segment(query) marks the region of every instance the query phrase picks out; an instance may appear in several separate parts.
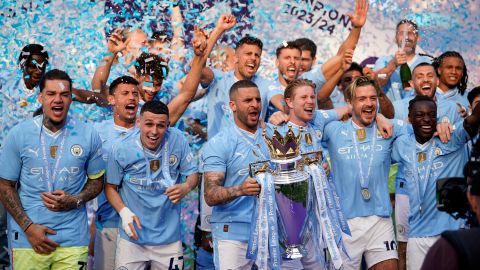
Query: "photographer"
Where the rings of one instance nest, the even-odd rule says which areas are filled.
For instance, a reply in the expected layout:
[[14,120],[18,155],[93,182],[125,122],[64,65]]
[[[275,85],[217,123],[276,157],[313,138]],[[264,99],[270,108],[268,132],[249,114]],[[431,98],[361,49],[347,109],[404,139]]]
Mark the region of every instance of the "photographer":
[[[480,236],[480,228],[478,227],[466,230],[448,231],[443,233],[441,238],[431,247],[423,263],[422,270],[429,270],[433,269],[437,270],[476,269],[480,269],[480,250],[479,246]],[[469,183],[467,195],[468,200],[471,206],[472,211],[476,214],[477,221],[480,221],[480,172],[477,171],[473,176],[467,178]],[[478,143],[474,148],[478,149],[480,145]]]

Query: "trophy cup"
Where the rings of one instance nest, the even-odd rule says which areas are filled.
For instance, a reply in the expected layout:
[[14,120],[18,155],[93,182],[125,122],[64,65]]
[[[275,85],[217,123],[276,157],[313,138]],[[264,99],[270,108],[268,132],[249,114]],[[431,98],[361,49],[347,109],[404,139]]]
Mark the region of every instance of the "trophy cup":
[[[304,166],[318,161],[322,151],[317,151],[300,154],[300,144],[302,128],[296,137],[290,125],[287,132],[283,137],[275,127],[272,138],[267,137],[266,131],[263,132],[263,136],[271,156],[271,160],[261,161],[249,164],[250,173],[252,177],[256,174],[261,173],[271,173],[275,190],[275,198],[277,209],[277,219],[279,234],[279,241],[284,250],[283,259],[297,259],[303,257],[306,253],[304,246],[308,240],[307,223],[308,216],[307,209],[309,182],[310,175],[304,170]],[[312,154],[316,157],[311,158]]]

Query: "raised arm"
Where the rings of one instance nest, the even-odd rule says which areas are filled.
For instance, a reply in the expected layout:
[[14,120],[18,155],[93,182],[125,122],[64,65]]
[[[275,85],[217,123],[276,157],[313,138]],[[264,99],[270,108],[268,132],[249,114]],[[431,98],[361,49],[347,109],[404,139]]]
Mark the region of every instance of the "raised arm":
[[352,29],[349,34],[346,40],[342,43],[337,52],[337,55],[331,58],[325,62],[322,66],[322,72],[326,80],[330,79],[342,67],[342,63],[341,58],[344,52],[349,49],[354,50],[357,44],[360,37],[361,30],[365,23],[366,22],[369,5],[368,0],[355,0],[355,10],[354,14],[347,14],[349,17],[352,25]]
[[173,30],[172,47],[173,54],[172,57],[177,61],[181,62],[184,58],[184,54],[181,53],[182,49],[186,47],[185,46],[182,36],[183,38],[183,16],[182,18],[180,7],[177,5],[172,8],[171,22]]
[[194,58],[192,60],[191,68],[186,77],[185,83],[179,93],[168,105],[170,113],[169,121],[171,125],[174,125],[185,111],[188,105],[192,100],[195,94],[201,79],[201,70],[205,65],[209,55],[219,38],[223,33],[225,31],[232,28],[236,23],[236,18],[232,15],[221,15],[216,26],[207,40],[206,37],[205,32],[199,29],[195,31],[195,41],[205,39],[206,42],[199,42],[198,44],[194,44],[195,54]]
[[347,49],[342,55],[342,68],[337,71],[334,76],[333,76],[329,79],[327,81],[322,87],[317,94],[317,103],[320,104],[324,101],[328,99],[340,80],[345,71],[347,71],[350,67],[352,63],[353,59],[352,61],[354,51],[351,49]]
[[108,97],[108,88],[106,87],[106,83],[110,74],[110,71],[113,63],[116,59],[119,52],[125,51],[127,45],[130,39],[127,39],[124,43],[122,35],[122,29],[116,29],[112,34],[108,40],[107,46],[108,50],[107,55],[99,65],[96,70],[93,78],[91,83],[93,91],[96,92],[96,89],[106,100]]

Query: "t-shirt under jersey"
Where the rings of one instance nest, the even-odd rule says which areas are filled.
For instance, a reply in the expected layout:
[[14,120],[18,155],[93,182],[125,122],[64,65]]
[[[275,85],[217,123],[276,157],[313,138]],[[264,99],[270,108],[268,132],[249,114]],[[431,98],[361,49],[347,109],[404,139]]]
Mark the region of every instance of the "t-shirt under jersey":
[[159,147],[156,151],[145,150],[140,141],[140,134],[139,130],[112,148],[108,158],[107,175],[107,182],[119,186],[119,193],[124,203],[131,211],[137,215],[142,225],[141,231],[137,227],[138,240],[133,240],[127,236],[123,229],[119,229],[120,237],[131,242],[142,245],[162,245],[172,243],[181,239],[180,224],[180,204],[175,204],[165,195],[166,187],[180,183],[183,177],[186,177],[197,172],[197,163],[193,161],[193,157],[187,141],[181,131],[169,127]]
[[[52,228],[57,234],[47,234],[47,237],[64,247],[75,246],[87,246],[89,242],[89,229],[87,223],[87,213],[84,205],[79,208],[66,211],[53,212],[46,208],[40,196],[42,192],[49,192],[49,181],[53,190],[62,190],[73,195],[79,194],[85,186],[88,177],[94,179],[103,175],[105,166],[102,156],[101,140],[98,134],[91,125],[69,119],[64,127],[56,132],[52,132],[42,125],[43,116],[38,116],[32,119],[27,120],[14,127],[7,136],[0,158],[3,168],[0,172],[0,177],[9,181],[17,181],[19,195],[23,208],[33,223],[40,224]],[[9,231],[12,248],[32,248],[24,232],[14,220],[9,215]]]

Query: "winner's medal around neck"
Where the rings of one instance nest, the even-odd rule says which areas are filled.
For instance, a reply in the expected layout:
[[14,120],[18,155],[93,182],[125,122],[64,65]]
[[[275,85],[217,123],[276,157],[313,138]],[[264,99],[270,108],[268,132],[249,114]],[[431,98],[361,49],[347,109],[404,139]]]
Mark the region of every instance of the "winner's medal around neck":
[[367,201],[370,200],[371,196],[370,192],[368,188],[363,188],[362,187],[361,192],[363,199]]

